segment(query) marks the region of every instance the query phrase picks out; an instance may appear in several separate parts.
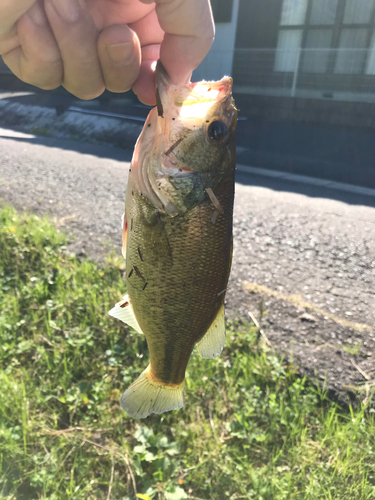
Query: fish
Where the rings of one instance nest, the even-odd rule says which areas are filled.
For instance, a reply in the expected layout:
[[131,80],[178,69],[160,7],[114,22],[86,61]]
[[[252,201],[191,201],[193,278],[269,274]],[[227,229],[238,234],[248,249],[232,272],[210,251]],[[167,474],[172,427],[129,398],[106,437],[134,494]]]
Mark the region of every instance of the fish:
[[153,413],[157,414],[182,408],[185,373],[194,346],[202,358],[212,358],[222,353],[225,341],[225,316],[224,303],[231,266],[233,242],[232,234],[236,155],[235,138],[237,111],[232,94],[232,78],[226,76],[219,81],[189,83],[178,86],[172,84],[166,71],[159,60],[155,72],[157,105],[150,112],[135,146],[127,183],[122,241],[122,252],[125,260],[127,293],[108,313],[145,335],[150,355],[150,363],[135,382],[121,396],[121,406],[132,418],[144,418]]

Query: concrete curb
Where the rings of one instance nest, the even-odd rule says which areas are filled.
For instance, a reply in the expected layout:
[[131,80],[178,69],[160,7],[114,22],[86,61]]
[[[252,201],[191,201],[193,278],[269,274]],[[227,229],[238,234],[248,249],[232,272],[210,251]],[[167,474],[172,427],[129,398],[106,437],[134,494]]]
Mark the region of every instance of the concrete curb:
[[27,105],[5,99],[0,99],[0,125],[21,129],[30,133],[55,137],[61,137],[73,139],[83,139],[98,143],[108,143],[126,149],[132,149],[142,129],[143,122],[125,120],[121,117],[111,116],[99,116],[81,112],[81,110],[69,109],[58,117],[55,110],[56,109],[33,105]]

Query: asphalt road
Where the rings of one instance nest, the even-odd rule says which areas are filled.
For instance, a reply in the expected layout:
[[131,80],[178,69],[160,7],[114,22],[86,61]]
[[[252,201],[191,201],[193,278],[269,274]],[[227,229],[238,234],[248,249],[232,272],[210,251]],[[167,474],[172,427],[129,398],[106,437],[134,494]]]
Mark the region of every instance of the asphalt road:
[[[365,391],[375,376],[375,198],[330,190],[319,186],[300,184],[237,172],[234,226],[234,259],[227,297],[227,315],[249,319],[249,311],[260,321],[269,344],[278,351],[290,354],[300,371],[321,380],[326,379],[328,388],[345,398],[345,385]],[[53,216],[60,227],[76,237],[70,248],[76,252],[100,259],[104,251],[113,248],[120,254],[121,226],[129,157],[129,152],[114,148],[36,136],[0,129],[0,198],[22,209]],[[267,312],[261,316],[260,308]]]
[[[289,173],[313,176],[333,181],[350,183],[360,186],[375,188],[375,171],[373,159],[375,154],[375,142],[372,130],[365,127],[342,126],[325,123],[294,122],[292,117],[276,120],[277,106],[272,110],[264,108],[265,116],[256,118],[249,108],[249,103],[243,102],[243,95],[234,95],[240,109],[236,137],[238,161],[242,164]],[[106,92],[98,98],[90,101],[82,101],[60,88],[53,91],[41,91],[35,92],[35,88],[25,85],[25,92],[0,91],[0,102],[7,103],[2,111],[0,105],[0,120],[3,126],[20,127],[24,130],[33,129],[47,129],[49,134],[58,137],[88,137],[102,143],[118,144],[132,148],[139,134],[142,123],[146,118],[150,108],[141,104],[131,93],[113,94]],[[129,118],[117,120],[117,125],[105,123],[111,115]],[[68,116],[79,108],[80,112],[71,119]],[[259,106],[254,95],[256,106],[260,112]],[[95,122],[86,119],[94,117]],[[355,111],[352,119],[356,121]]]

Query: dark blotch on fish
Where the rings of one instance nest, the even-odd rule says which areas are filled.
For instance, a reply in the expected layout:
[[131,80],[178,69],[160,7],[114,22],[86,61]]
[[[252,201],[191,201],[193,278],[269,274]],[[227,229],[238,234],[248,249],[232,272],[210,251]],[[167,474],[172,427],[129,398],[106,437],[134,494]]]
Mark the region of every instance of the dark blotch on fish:
[[145,283],[146,281],[144,277],[140,271],[139,270],[137,266],[133,266],[135,267],[133,268],[138,277],[142,279]]

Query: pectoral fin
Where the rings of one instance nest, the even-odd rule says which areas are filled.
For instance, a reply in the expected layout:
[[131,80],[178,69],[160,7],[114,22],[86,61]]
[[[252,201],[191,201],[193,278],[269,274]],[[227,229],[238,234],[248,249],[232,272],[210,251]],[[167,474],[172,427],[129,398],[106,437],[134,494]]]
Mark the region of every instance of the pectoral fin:
[[134,312],[130,302],[127,293],[121,301],[116,304],[114,308],[109,311],[109,315],[118,319],[129,325],[139,333],[143,333],[134,314]]
[[225,314],[224,303],[218,313],[215,319],[202,339],[196,344],[199,355],[203,358],[213,358],[221,354],[225,343]]

